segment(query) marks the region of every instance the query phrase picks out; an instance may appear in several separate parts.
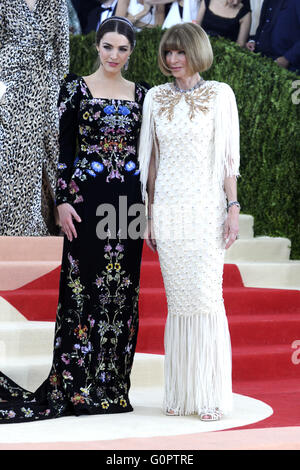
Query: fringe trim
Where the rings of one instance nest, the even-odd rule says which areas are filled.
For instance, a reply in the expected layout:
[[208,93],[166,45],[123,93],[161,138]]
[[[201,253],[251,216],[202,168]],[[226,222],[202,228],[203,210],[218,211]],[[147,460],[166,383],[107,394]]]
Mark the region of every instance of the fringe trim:
[[224,414],[230,413],[232,409],[232,365],[230,335],[225,310],[221,314],[189,316],[168,316],[165,331],[165,386],[163,408],[165,413],[170,408],[180,415],[201,414],[204,410],[217,408]]
[[156,169],[158,169],[159,159],[158,143],[156,138],[152,107],[153,105],[153,95],[157,87],[152,87],[147,93],[144,100],[143,109],[143,115],[141,129],[139,139],[138,158],[139,162],[140,174],[141,187],[143,200],[145,203],[147,192],[147,185],[150,161],[152,153],[153,147],[155,152]]
[[230,86],[225,83],[219,83],[219,88],[217,95],[215,106],[215,152],[214,173],[214,177],[217,182],[223,186],[225,177],[240,176],[239,170],[240,158],[240,136],[238,111],[235,96]]

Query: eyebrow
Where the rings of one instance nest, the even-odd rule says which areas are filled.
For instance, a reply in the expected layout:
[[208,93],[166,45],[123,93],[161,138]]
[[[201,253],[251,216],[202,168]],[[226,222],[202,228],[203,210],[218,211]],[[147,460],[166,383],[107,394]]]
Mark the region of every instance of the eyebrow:
[[[113,45],[107,42],[104,42],[103,45],[106,45],[114,47],[113,46]],[[130,46],[128,45],[121,45],[117,47],[123,47],[127,48]]]

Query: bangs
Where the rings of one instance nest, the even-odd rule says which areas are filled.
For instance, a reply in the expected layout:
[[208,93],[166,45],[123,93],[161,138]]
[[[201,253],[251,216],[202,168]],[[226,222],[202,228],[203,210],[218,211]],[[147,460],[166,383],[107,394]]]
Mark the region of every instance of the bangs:
[[169,29],[164,33],[159,46],[158,64],[161,71],[166,77],[172,75],[171,71],[168,67],[166,61],[166,53],[169,51],[182,51],[185,53],[188,66],[192,75],[197,72],[201,73],[209,69],[213,62],[213,51],[208,37],[204,30],[199,25],[192,23],[183,23],[181,24],[175,25]]
[[176,31],[169,35],[163,45],[162,52],[166,53],[167,52],[171,50],[177,51],[181,50],[185,51],[184,42],[182,39],[181,35]]

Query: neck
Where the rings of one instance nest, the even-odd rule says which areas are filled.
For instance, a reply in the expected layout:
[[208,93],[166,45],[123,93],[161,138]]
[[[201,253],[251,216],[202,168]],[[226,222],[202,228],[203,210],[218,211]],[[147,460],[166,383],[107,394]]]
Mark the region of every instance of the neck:
[[175,79],[176,82],[178,87],[183,90],[187,90],[193,87],[199,82],[201,78],[199,74],[200,73],[197,73],[193,75],[188,77],[178,78]]
[[95,72],[97,79],[104,81],[108,81],[118,83],[124,80],[120,71],[116,73],[106,71],[103,66],[100,66],[98,70]]
[[221,0],[220,4],[221,3],[224,7],[228,7],[231,8],[236,9],[238,5],[234,4],[232,4],[232,2],[228,0]]

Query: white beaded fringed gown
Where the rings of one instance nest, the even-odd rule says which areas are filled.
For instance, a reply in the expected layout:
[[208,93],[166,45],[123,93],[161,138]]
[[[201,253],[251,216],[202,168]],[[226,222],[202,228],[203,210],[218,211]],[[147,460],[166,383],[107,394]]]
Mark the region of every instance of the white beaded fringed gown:
[[168,304],[168,313],[165,331],[165,374],[164,411],[171,409],[180,415],[199,414],[209,409],[217,408],[226,415],[232,408],[231,351],[231,345],[227,319],[224,306],[222,287],[225,244],[223,237],[224,222],[226,217],[226,196],[224,188],[224,176],[239,176],[239,125],[235,94],[227,84],[214,81],[205,81],[198,89],[184,93],[176,90],[171,82],[150,89],[145,98],[139,153],[142,185],[145,198],[149,164],[153,142],[156,156],[156,175],[153,210],[153,225]]

